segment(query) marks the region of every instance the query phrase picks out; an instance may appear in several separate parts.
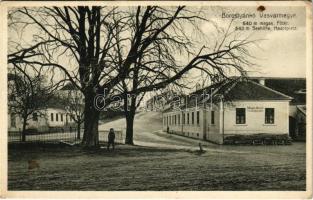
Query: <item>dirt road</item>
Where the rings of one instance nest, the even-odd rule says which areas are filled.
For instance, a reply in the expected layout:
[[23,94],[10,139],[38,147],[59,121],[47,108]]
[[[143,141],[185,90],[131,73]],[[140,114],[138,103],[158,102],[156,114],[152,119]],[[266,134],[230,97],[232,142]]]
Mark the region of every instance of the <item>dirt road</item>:
[[[205,145],[216,146],[208,142],[198,140],[179,136],[166,134],[162,130],[162,113],[158,112],[142,112],[135,115],[134,128],[134,143],[139,146],[158,147],[170,148],[177,149],[198,149],[198,143],[200,142]],[[118,130],[123,130],[125,133],[126,127],[126,122],[124,118],[104,123],[100,125],[99,130],[107,130],[111,128],[114,128]]]

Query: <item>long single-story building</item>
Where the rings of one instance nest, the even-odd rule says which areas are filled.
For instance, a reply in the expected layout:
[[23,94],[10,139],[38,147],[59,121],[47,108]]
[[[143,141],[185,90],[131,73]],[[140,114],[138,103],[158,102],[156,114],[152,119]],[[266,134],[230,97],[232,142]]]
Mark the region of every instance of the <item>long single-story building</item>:
[[190,94],[184,105],[172,106],[168,109],[163,111],[163,130],[172,133],[194,138],[202,139],[211,141],[215,143],[222,144],[227,143],[231,137],[237,136],[248,137],[253,136],[260,136],[264,138],[269,137],[282,137],[287,139],[289,136],[289,103],[293,98],[258,83],[245,78],[237,78],[239,77],[225,80]]

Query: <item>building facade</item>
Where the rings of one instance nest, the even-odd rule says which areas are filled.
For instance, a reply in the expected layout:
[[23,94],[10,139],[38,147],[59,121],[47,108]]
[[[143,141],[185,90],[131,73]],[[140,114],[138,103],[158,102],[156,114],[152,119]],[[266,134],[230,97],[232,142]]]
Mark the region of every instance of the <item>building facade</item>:
[[289,110],[289,133],[291,137],[295,140],[305,141],[306,135],[306,78],[301,78],[279,77],[254,77],[253,80],[254,81],[261,83],[266,86],[270,88],[285,94],[293,98],[290,103]]
[[[53,98],[47,102],[44,108],[34,111],[28,118],[26,124],[26,131],[31,130],[37,132],[59,131],[66,129],[70,127],[76,127],[75,123],[71,114],[65,109],[65,106],[56,95],[56,98]],[[22,132],[23,121],[21,117],[17,114],[13,113],[9,108],[8,111],[8,132]],[[11,90],[12,87],[8,86],[8,92],[9,102],[8,100],[9,107],[14,105],[19,97],[15,97]],[[62,89],[59,91],[59,95],[65,95],[68,93],[68,89]],[[12,77],[13,75],[9,74],[8,79],[8,84],[14,84]]]
[[221,82],[196,92],[198,94],[205,94],[189,100],[186,104],[178,108],[173,108],[163,111],[163,130],[168,132],[199,139],[208,140],[215,143],[222,144],[229,138],[233,136],[240,136],[263,135],[264,137],[271,136],[275,136],[279,135],[288,137],[289,131],[289,103],[292,98],[258,83],[248,80],[238,79],[238,78]]

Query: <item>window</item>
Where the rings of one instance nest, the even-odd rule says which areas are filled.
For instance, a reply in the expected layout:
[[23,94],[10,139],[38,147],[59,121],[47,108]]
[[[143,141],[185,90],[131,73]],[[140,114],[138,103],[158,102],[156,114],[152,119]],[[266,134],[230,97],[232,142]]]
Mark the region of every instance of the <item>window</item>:
[[198,110],[197,113],[197,125],[199,125],[200,118],[199,120],[200,117],[200,114]]
[[63,114],[59,114],[61,115],[61,120],[63,123]]
[[58,121],[58,113],[56,113],[56,121]]
[[192,112],[192,124],[194,124],[194,112]]
[[33,113],[33,118],[32,116],[33,120],[34,121],[38,121],[38,117],[37,113]]
[[15,114],[11,114],[10,117],[10,119],[11,127],[15,128],[16,126],[16,119]]
[[214,124],[215,122],[215,111],[211,111],[211,124]]
[[265,124],[274,124],[274,108],[265,108]]
[[52,112],[51,115],[51,121],[54,121],[54,117]]
[[245,108],[236,108],[236,124],[245,124],[246,122],[246,115]]
[[187,124],[189,124],[189,113],[187,113]]
[[182,117],[182,124],[185,124],[185,114],[183,112]]

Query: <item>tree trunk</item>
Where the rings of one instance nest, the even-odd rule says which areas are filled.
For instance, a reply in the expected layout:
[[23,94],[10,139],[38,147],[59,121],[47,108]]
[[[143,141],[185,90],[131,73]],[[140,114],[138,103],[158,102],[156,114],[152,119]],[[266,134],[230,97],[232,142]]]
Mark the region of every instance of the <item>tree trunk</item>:
[[84,133],[82,143],[83,148],[98,148],[99,146],[99,135],[98,131],[99,117],[100,111],[96,109],[93,103],[94,103],[94,95],[85,95],[85,103],[84,114],[85,118],[84,123]]
[[26,131],[27,117],[23,117],[23,122],[22,131],[21,135],[22,133],[22,142],[25,142],[26,140]]
[[126,135],[125,144],[127,144],[134,145],[133,140],[133,129],[135,113],[136,112],[130,111],[128,113],[127,111],[126,118]]

